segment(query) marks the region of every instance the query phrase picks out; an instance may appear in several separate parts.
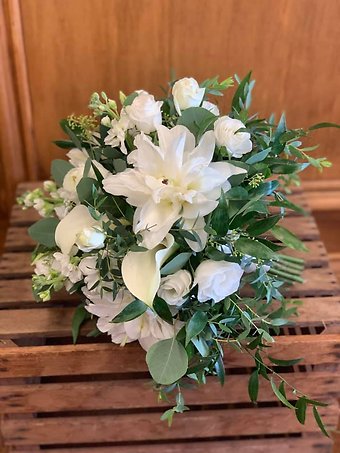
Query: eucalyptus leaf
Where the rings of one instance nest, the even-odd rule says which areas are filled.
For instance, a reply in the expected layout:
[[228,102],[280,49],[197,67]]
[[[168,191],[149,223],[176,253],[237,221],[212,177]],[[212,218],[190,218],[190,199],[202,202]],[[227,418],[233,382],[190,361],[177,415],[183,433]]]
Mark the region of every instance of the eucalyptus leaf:
[[30,227],[29,226],[28,232],[32,239],[45,246],[49,248],[52,248],[56,246],[55,237],[55,231],[60,219],[55,218],[45,218],[40,220],[35,223]]
[[75,168],[71,164],[71,163],[65,160],[61,159],[56,159],[52,161],[51,166],[51,174],[53,178],[58,186],[62,186],[65,175],[72,169]]
[[190,258],[192,254],[191,252],[184,252],[179,254],[171,260],[161,268],[161,275],[165,276],[166,275],[172,274],[183,268]]
[[158,384],[169,385],[177,381],[186,374],[188,367],[188,357],[185,349],[174,336],[173,338],[160,341],[151,346],[146,355],[146,360],[151,376]]
[[156,296],[154,301],[153,304],[153,308],[159,317],[166,321],[167,322],[172,325],[173,323],[173,317],[168,305],[165,300],[157,296]]

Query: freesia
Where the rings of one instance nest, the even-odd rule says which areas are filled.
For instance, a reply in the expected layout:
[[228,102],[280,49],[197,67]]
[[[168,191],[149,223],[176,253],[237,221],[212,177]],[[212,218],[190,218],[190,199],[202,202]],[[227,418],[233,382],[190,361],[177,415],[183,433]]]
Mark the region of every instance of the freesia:
[[153,249],[162,241],[173,225],[178,219],[191,220],[193,224],[196,219],[202,218],[217,207],[221,191],[227,191],[231,188],[228,178],[235,174],[247,172],[227,162],[211,162],[213,157],[215,145],[214,133],[210,130],[203,135],[198,145],[195,147],[195,137],[186,127],[178,125],[170,130],[163,126],[158,127],[159,146],[154,145],[149,137],[143,134],[138,135],[134,142],[136,149],[128,155],[128,161],[134,168],[129,168],[115,175],[110,175],[103,180],[103,185],[106,192],[127,197],[127,202],[137,208],[135,212],[133,228],[135,233],[140,233],[143,239],[142,245],[149,249]]

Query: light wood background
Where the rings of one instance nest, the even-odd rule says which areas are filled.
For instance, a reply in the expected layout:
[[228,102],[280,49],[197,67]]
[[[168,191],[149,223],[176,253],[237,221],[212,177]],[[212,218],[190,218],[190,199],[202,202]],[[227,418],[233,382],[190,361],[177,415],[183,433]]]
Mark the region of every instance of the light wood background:
[[[0,0],[0,55],[1,59],[0,82],[0,153],[2,189],[0,193],[1,207],[5,206],[16,182],[25,179],[39,179],[48,177],[51,158],[63,157],[63,152],[50,143],[60,136],[57,120],[71,113],[85,113],[90,93],[104,90],[114,98],[120,89],[127,93],[135,89],[142,88],[159,95],[169,76],[172,67],[178,76],[193,76],[200,80],[216,74],[226,76],[236,73],[242,76],[251,68],[257,81],[253,109],[264,115],[285,110],[291,127],[303,127],[322,121],[340,122],[340,0],[15,0]],[[328,156],[334,163],[334,167],[321,175],[313,170],[306,174],[306,179],[339,179],[340,159],[340,130],[330,129],[314,133],[313,142],[321,143],[319,154]],[[220,106],[227,106],[228,95]]]

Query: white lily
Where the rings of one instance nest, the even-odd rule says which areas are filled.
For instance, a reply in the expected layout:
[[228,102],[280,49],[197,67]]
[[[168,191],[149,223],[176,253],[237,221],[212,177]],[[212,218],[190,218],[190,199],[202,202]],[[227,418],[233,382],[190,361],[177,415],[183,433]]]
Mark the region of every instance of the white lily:
[[143,252],[128,252],[124,258],[122,264],[122,276],[126,287],[134,296],[148,305],[152,306],[154,298],[159,288],[160,282],[161,280],[160,269],[162,265],[174,252],[178,247],[172,235],[168,234],[162,243],[151,250]]
[[129,204],[136,207],[133,229],[135,233],[140,233],[143,238],[142,245],[149,249],[153,249],[162,241],[176,221],[182,218],[186,221],[202,218],[214,210],[217,206],[221,191],[227,192],[231,186],[227,179],[236,174],[245,173],[246,171],[227,162],[211,162],[213,157],[215,145],[214,133],[210,130],[203,135],[198,145],[195,147],[195,137],[186,127],[178,125],[170,130],[164,126],[157,127],[159,146],[154,145],[149,137],[142,133],[135,138],[134,143],[136,148],[128,157],[128,161],[135,166],[115,175],[107,176],[103,182],[105,191],[114,195],[125,196]]
[[58,224],[55,233],[55,242],[61,250],[63,254],[67,255],[71,253],[72,247],[76,244],[81,247],[81,244],[77,244],[79,239],[82,239],[82,235],[86,232],[87,238],[91,232],[97,238],[99,233],[102,235],[101,240],[97,242],[87,249],[87,251],[103,247],[103,241],[105,238],[103,233],[101,233],[101,224],[91,216],[87,208],[83,205],[78,205],[73,208]]

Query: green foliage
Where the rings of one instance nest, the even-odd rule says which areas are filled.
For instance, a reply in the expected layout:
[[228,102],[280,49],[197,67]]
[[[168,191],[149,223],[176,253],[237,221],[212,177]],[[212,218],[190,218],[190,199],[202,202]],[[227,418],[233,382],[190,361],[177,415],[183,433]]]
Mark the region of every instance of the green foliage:
[[51,166],[51,174],[58,186],[62,186],[65,175],[73,168],[74,168],[68,161],[60,159],[57,159],[52,161]]
[[197,140],[207,131],[213,129],[213,125],[218,117],[216,116],[206,109],[199,107],[192,107],[183,111],[181,116],[178,119],[177,124],[182,125],[188,128],[195,136]]
[[84,304],[80,304],[76,309],[73,316],[72,321],[72,333],[73,343],[76,344],[80,329],[84,322],[90,318],[90,313],[85,309]]
[[29,226],[28,232],[32,239],[41,244],[49,248],[52,248],[56,246],[55,239],[55,231],[58,224],[59,220],[55,218],[46,218],[40,220],[35,223],[30,227]]
[[282,226],[276,225],[272,227],[271,226],[271,231],[274,236],[278,239],[285,245],[290,248],[301,251],[307,252],[309,250],[308,249],[300,239],[291,232]]
[[142,315],[147,309],[148,308],[146,304],[145,304],[141,301],[137,299],[136,299],[128,305],[117,315],[113,318],[112,322],[114,323],[118,323],[130,321]]
[[188,357],[186,351],[180,342],[174,337],[167,340],[163,340],[156,343],[148,350],[146,357],[147,364],[151,375],[156,382],[160,384],[167,385],[171,384],[177,381],[186,374],[188,367]]

